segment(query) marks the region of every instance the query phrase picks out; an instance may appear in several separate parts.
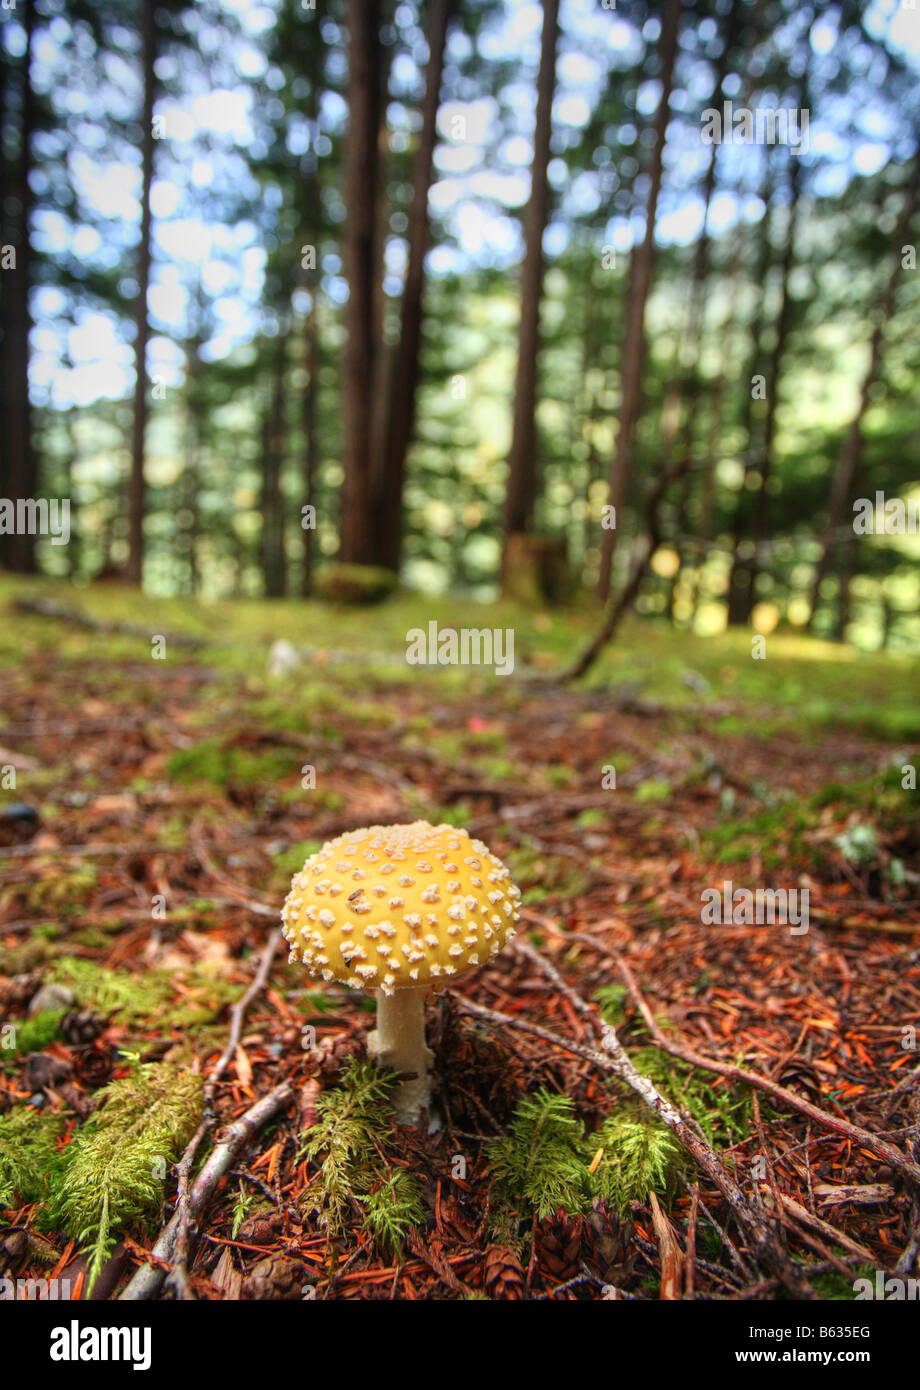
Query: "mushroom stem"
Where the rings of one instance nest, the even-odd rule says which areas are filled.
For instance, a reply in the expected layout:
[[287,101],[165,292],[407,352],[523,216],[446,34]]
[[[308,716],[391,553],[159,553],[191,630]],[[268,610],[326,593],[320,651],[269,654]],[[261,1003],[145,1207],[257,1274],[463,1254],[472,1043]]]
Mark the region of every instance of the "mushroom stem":
[[367,1036],[368,1055],[377,1062],[402,1072],[415,1073],[415,1078],[399,1083],[395,1095],[396,1117],[400,1123],[417,1124],[422,1108],[428,1106],[430,1098],[430,1082],[429,1071],[434,1055],[425,1043],[424,1012],[429,986],[401,987],[389,996],[377,990],[377,1027]]

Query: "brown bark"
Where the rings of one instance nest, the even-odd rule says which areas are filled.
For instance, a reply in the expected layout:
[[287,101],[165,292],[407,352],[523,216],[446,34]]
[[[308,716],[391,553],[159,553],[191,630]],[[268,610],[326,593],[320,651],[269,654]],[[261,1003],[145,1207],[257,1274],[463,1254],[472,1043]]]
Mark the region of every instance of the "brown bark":
[[[764,295],[762,291],[770,272],[772,260],[771,231],[773,187],[771,164],[767,159],[760,197],[765,205],[761,224],[762,231],[754,273],[754,282],[758,289],[755,312],[751,327],[751,347],[747,371],[743,381],[741,427],[745,443],[745,482],[755,458],[755,431],[752,384],[761,362],[763,338],[766,324]],[[750,491],[742,484],[735,507],[732,529],[733,560],[728,599],[728,622],[734,624],[746,621],[745,600],[738,557],[740,548],[750,529],[752,504]]]
[[128,581],[139,586],[142,581],[144,550],[144,522],[146,506],[145,465],[145,441],[147,414],[147,395],[146,358],[149,333],[148,300],[151,260],[151,230],[152,220],[150,200],[154,160],[153,112],[155,95],[155,65],[157,46],[155,0],[143,0],[141,20],[143,100],[141,121],[142,129],[142,162],[141,223],[137,270],[138,290],[135,309],[135,382],[133,411],[132,450],[128,498],[128,529],[129,551],[126,573]]
[[345,187],[346,208],[345,259],[349,290],[345,316],[347,339],[344,366],[344,479],[341,496],[339,559],[346,563],[368,564],[374,562],[376,546],[372,496],[373,394],[377,344],[374,332],[375,257],[376,217],[380,181],[378,140],[382,94],[380,90],[380,0],[348,0],[346,8],[349,35],[348,130]]
[[908,240],[920,193],[920,148],[918,148],[906,192],[902,212],[893,241],[893,260],[885,291],[869,344],[869,361],[862,381],[857,408],[848,433],[838,455],[831,481],[827,519],[822,538],[822,551],[813,580],[811,594],[811,610],[808,626],[812,626],[819,602],[821,585],[835,556],[838,542],[837,534],[862,450],[863,426],[873,387],[882,361],[885,332],[894,311],[896,293],[902,270],[902,247]]
[[275,357],[269,407],[266,417],[263,436],[262,523],[262,563],[265,594],[269,597],[283,597],[286,591],[285,529],[281,479],[284,455],[287,333],[279,335]]
[[[34,7],[30,4],[24,7],[25,50],[20,62],[21,94],[18,153],[5,190],[15,209],[2,239],[15,248],[16,266],[3,271],[2,349],[0,353],[0,381],[4,410],[4,424],[0,434],[0,475],[4,495],[12,499],[37,497],[37,465],[32,436],[32,412],[29,391],[29,356],[31,268],[30,228],[32,199],[29,183],[32,161],[32,137],[35,124],[35,101],[31,78],[31,65],[34,29]],[[27,534],[5,536],[0,556],[7,569],[28,574],[36,570],[35,537]]]
[[[759,481],[753,506],[750,526],[753,551],[744,557],[736,545],[729,585],[729,621],[733,623],[748,623],[756,598],[755,588],[764,543],[767,537],[769,510],[769,480],[772,464],[782,365],[787,343],[791,310],[790,279],[794,265],[795,239],[798,219],[800,158],[790,156],[789,192],[790,196],[789,215],[781,262],[781,299],[776,323],[774,343],[767,366],[765,390],[765,411],[761,444],[756,459]],[[754,459],[749,455],[749,465]]]
[[428,59],[420,136],[414,171],[413,195],[409,214],[407,267],[401,306],[399,341],[390,359],[382,408],[383,438],[377,466],[375,500],[379,513],[378,533],[379,541],[378,563],[398,573],[402,546],[402,499],[407,457],[414,429],[423,323],[424,268],[429,239],[428,197],[431,184],[445,48],[453,0],[432,0],[429,16]]
[[[641,407],[645,355],[644,332],[645,311],[655,256],[654,233],[663,166],[663,159],[682,5],[680,0],[668,0],[663,16],[660,42],[661,58],[661,91],[654,129],[655,141],[649,173],[650,185],[644,238],[631,260],[621,381],[621,401],[618,436],[610,473],[609,501],[619,522],[633,468],[638,421]],[[618,533],[618,529],[604,529],[598,592],[603,601],[608,598]]]
[[[318,266],[306,274],[311,300],[310,312],[306,327],[304,346],[304,361],[307,377],[302,402],[302,420],[304,436],[302,504],[316,505],[315,490],[318,450],[316,423],[318,394],[319,340],[319,305],[320,274]],[[316,149],[319,133],[319,97],[322,69],[321,49],[315,42],[310,49],[311,59],[308,76],[310,87],[307,115],[310,125],[311,154],[304,192],[304,209],[311,243],[315,245],[318,259],[321,215],[319,180],[319,159]],[[301,525],[302,551],[301,593],[305,598],[312,592],[315,531],[311,527]]]
[[544,271],[543,242],[549,207],[548,165],[549,161],[558,32],[558,0],[543,0],[543,23],[538,81],[530,196],[524,218],[525,252],[521,288],[521,312],[505,517],[505,547],[510,536],[530,530],[537,488],[536,445],[536,404],[539,344],[539,323]]

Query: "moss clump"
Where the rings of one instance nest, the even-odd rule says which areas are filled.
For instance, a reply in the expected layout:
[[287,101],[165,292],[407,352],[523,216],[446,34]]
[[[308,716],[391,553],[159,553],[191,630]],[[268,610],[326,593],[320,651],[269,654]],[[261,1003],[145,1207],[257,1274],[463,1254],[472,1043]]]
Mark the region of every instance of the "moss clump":
[[395,1255],[399,1251],[402,1241],[411,1229],[418,1227],[425,1219],[426,1213],[419,1181],[405,1168],[398,1167],[386,1178],[365,1195],[359,1196],[358,1200],[366,1209],[364,1227],[382,1248]]
[[575,1117],[573,1102],[568,1098],[542,1089],[518,1103],[507,1135],[489,1145],[490,1162],[493,1173],[508,1197],[521,1202],[534,1211],[540,1221],[560,1208],[572,1213],[586,1211],[590,1205],[590,1185],[583,1124]]
[[46,1195],[46,1182],[50,1172],[60,1165],[57,1141],[63,1129],[63,1120],[61,1116],[44,1114],[29,1106],[18,1106],[0,1117],[0,1208],[10,1208],[39,1199]]
[[148,971],[140,976],[99,966],[90,960],[66,955],[55,962],[49,973],[49,978],[68,986],[83,1006],[91,1008],[103,1016],[117,1016],[120,1021],[127,1024],[149,1021],[173,995],[172,981],[164,972]]
[[302,1206],[315,1213],[331,1239],[342,1232],[352,1199],[364,1208],[363,1228],[384,1248],[394,1253],[407,1232],[425,1219],[425,1209],[418,1181],[404,1168],[390,1165],[394,1152],[392,1089],[396,1079],[371,1065],[350,1059],[339,1088],[319,1096],[316,1103],[317,1119],[300,1153],[309,1161],[323,1160],[303,1193]]
[[167,767],[169,776],[177,782],[186,784],[206,782],[225,790],[229,785],[248,786],[263,784],[275,785],[298,770],[299,764],[291,753],[281,748],[273,748],[257,751],[235,745],[219,738],[209,738],[200,741],[190,748],[178,750],[170,756]]
[[25,1056],[32,1052],[41,1051],[55,1041],[58,1036],[61,1020],[67,1011],[66,1009],[44,1010],[34,1017],[19,1024],[4,1026],[0,1031],[0,1061],[9,1056]]
[[166,1176],[200,1122],[203,1108],[203,1083],[201,1075],[163,1063],[139,1065],[130,1076],[111,1083],[101,1092],[102,1104],[68,1146],[61,1178],[43,1217],[50,1228],[59,1227],[89,1250],[88,1292],[92,1287],[119,1233],[132,1222],[152,1217],[164,1199]]
[[315,591],[318,597],[327,601],[351,605],[366,605],[379,603],[393,595],[397,585],[397,577],[393,572],[382,567],[344,564],[331,564],[320,571],[315,580]]
[[625,1211],[631,1201],[646,1201],[650,1191],[668,1195],[682,1163],[682,1151],[666,1127],[625,1107],[605,1121],[600,1130],[587,1137],[583,1125],[575,1116],[573,1102],[567,1097],[541,1089],[519,1103],[506,1136],[489,1145],[491,1169],[507,1197],[543,1219],[562,1209],[571,1214],[587,1214],[594,1200],[601,1198]]

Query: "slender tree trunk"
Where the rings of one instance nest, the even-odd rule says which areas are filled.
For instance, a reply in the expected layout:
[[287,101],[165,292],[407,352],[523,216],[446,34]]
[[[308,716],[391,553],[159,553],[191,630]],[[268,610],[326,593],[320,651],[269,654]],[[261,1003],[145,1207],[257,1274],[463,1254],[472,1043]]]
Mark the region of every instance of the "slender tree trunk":
[[155,96],[156,24],[156,0],[142,0],[141,22],[143,83],[141,225],[137,269],[138,291],[135,310],[135,378],[131,465],[128,502],[128,529],[129,551],[126,576],[132,584],[142,584],[144,550],[144,524],[146,505],[145,468],[145,443],[147,412],[147,348],[149,333],[148,301],[151,261],[151,191],[154,161],[153,109]]
[[521,288],[521,313],[505,516],[506,560],[508,536],[530,530],[537,489],[536,438],[536,409],[539,343],[539,324],[544,272],[543,239],[547,221],[549,202],[548,172],[558,36],[558,0],[543,0],[543,24],[538,82],[530,197],[524,217],[525,251]]
[[187,585],[190,593],[196,594],[200,586],[200,576],[198,550],[200,527],[200,510],[199,499],[202,449],[204,444],[206,409],[203,391],[204,364],[201,355],[203,340],[203,286],[199,278],[195,305],[196,318],[194,328],[186,349],[186,418],[187,440],[185,475],[183,482],[183,510],[188,513],[188,522],[184,529],[187,548],[185,556]]
[[373,564],[376,549],[372,489],[372,463],[376,342],[374,331],[375,236],[379,183],[379,156],[378,141],[381,105],[379,48],[380,0],[347,0],[346,8],[349,34],[349,68],[348,91],[349,124],[345,185],[347,215],[345,227],[345,256],[349,293],[345,316],[347,339],[344,367],[344,479],[341,496],[340,541],[339,559],[346,563]]
[[279,335],[272,378],[269,408],[267,412],[263,439],[262,536],[262,564],[265,593],[267,597],[283,597],[286,591],[286,563],[284,513],[281,480],[284,460],[287,336],[286,332]]
[[[38,489],[37,464],[32,435],[32,411],[29,392],[29,337],[31,326],[30,296],[32,275],[30,242],[32,198],[29,181],[32,163],[32,141],[35,122],[35,102],[31,74],[34,23],[34,5],[25,5],[22,20],[25,33],[25,50],[20,61],[21,93],[18,153],[5,191],[11,198],[13,210],[2,239],[15,249],[15,267],[3,270],[2,350],[0,364],[4,420],[0,435],[0,472],[4,494],[12,499],[36,498]],[[0,560],[10,570],[29,574],[36,570],[35,537],[28,534],[14,534],[4,538]]]
[[[318,452],[316,421],[317,409],[317,376],[319,356],[318,283],[313,284],[310,314],[306,327],[304,351],[307,380],[302,400],[304,441],[303,468],[303,490],[307,505],[316,506],[315,489],[317,456]],[[301,583],[302,596],[307,597],[312,593],[314,550],[314,531],[311,526],[302,524],[301,532],[303,561]]]
[[834,558],[838,542],[838,532],[856,469],[861,459],[864,420],[882,360],[885,332],[894,312],[896,291],[902,274],[902,247],[909,240],[911,223],[915,213],[920,192],[920,147],[918,147],[892,247],[893,255],[889,277],[869,344],[869,361],[862,381],[857,408],[848,433],[841,447],[831,479],[827,519],[822,538],[822,551],[812,583],[811,608],[808,627],[812,627],[820,601],[821,586]]
[[[303,465],[303,504],[316,506],[315,494],[318,452],[317,429],[318,377],[320,351],[319,314],[320,271],[318,266],[306,274],[311,303],[304,338],[304,364],[306,372],[306,383],[302,400],[302,419],[304,442]],[[304,190],[304,208],[310,242],[315,245],[318,259],[321,225],[321,204],[319,182],[319,157],[316,149],[320,132],[319,122],[320,88],[322,77],[322,54],[319,45],[315,43],[310,48],[311,58],[308,76],[310,91],[307,110],[311,146]],[[301,593],[305,598],[312,592],[315,530],[305,524],[301,513],[302,560]]]
[[432,0],[429,16],[428,59],[421,131],[414,169],[413,195],[409,215],[407,268],[401,306],[399,341],[394,353],[388,356],[389,371],[383,409],[384,417],[383,441],[378,458],[375,501],[379,511],[379,563],[398,573],[402,546],[402,500],[407,457],[414,428],[422,342],[425,262],[429,238],[428,198],[431,184],[446,41],[452,0]]
[[790,156],[789,215],[781,262],[781,299],[775,329],[774,343],[767,365],[765,389],[765,410],[757,468],[759,479],[751,512],[751,539],[753,546],[749,554],[742,555],[739,548],[735,549],[729,588],[730,621],[734,623],[748,623],[756,600],[755,589],[768,529],[769,507],[769,488],[783,361],[787,345],[791,309],[790,280],[794,266],[796,229],[798,220],[800,159]]
[[[633,468],[637,430],[641,404],[645,354],[644,335],[645,312],[654,261],[654,239],[658,200],[661,186],[664,150],[681,14],[681,0],[668,0],[663,17],[660,43],[661,57],[661,91],[655,123],[655,142],[649,174],[650,182],[644,239],[631,260],[621,381],[621,405],[616,449],[610,471],[610,503],[614,507],[618,527]],[[618,529],[605,529],[603,533],[598,593],[605,602],[609,595]]]
[[772,261],[771,231],[773,186],[771,164],[766,160],[761,196],[764,206],[764,213],[761,222],[762,229],[754,275],[756,305],[751,327],[751,342],[749,362],[743,382],[741,428],[745,444],[744,480],[735,505],[732,532],[732,548],[733,556],[728,595],[728,620],[730,624],[740,624],[747,620],[746,594],[743,589],[744,556],[741,552],[751,529],[752,498],[746,484],[748,475],[759,458],[755,444],[753,381],[762,360],[763,338],[766,325],[764,287],[770,272]]

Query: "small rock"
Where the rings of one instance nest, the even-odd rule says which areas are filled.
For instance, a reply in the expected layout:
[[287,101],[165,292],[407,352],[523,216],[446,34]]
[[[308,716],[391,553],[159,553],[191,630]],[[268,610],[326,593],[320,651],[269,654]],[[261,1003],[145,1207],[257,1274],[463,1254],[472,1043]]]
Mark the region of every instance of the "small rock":
[[274,642],[270,648],[267,665],[268,675],[274,678],[281,678],[297,669],[301,664],[301,656],[291,642],[283,639]]
[[28,1008],[28,1015],[32,1017],[49,1010],[57,1010],[69,1007],[76,1002],[75,996],[71,990],[64,985],[51,982],[42,986],[33,997]]
[[26,1060],[26,1081],[28,1086],[36,1091],[64,1080],[72,1074],[72,1064],[47,1053],[31,1053]]

